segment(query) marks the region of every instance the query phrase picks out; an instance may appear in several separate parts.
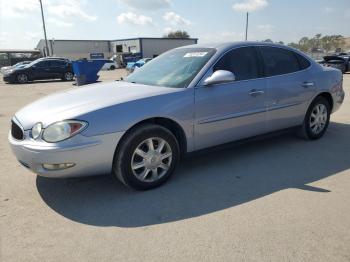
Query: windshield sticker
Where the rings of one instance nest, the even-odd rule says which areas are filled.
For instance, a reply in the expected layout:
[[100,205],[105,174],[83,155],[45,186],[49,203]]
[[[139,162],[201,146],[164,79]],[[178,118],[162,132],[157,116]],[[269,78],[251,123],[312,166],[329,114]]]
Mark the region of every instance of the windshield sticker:
[[207,52],[192,52],[191,53],[187,53],[183,56],[186,58],[197,57],[203,57],[207,54],[209,53]]

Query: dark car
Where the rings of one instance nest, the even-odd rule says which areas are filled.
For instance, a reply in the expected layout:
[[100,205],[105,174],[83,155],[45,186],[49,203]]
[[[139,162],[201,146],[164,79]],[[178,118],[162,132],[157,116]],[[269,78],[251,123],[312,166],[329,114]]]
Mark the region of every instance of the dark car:
[[14,68],[9,70],[4,74],[3,79],[5,82],[14,83],[26,83],[29,81],[49,79],[61,79],[65,81],[69,81],[73,80],[74,74],[73,75],[72,63],[68,59],[62,58],[40,58],[25,66],[20,68]]
[[326,56],[322,59],[325,59],[319,63],[323,65],[325,65],[324,66],[336,68],[342,71],[342,73],[345,73],[350,70],[350,59],[349,55],[343,54],[341,55],[334,55]]

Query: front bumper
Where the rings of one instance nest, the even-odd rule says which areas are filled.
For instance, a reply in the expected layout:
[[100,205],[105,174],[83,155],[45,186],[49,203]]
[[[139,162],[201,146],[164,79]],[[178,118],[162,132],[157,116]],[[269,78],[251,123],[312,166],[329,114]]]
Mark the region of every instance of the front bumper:
[[11,82],[9,83],[15,82],[15,78],[14,75],[11,74],[7,75],[5,74],[3,77],[3,81],[6,82]]
[[[111,172],[112,168],[114,154],[116,147],[124,132],[119,132],[110,134],[106,134],[92,137],[87,137],[80,134],[59,143],[53,144],[33,140],[27,136],[24,140],[20,141],[13,138],[10,131],[8,138],[13,152],[20,163],[24,166],[40,176],[51,177],[77,177],[103,174],[107,174]],[[43,168],[43,164],[60,164],[63,163],[73,163],[74,166],[66,169],[58,170],[48,170]]]

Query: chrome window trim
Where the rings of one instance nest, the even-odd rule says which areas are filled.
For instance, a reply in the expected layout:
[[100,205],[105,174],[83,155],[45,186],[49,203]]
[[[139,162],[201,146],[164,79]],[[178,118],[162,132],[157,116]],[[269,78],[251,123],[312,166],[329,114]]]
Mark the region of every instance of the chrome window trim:
[[[302,70],[297,71],[285,74],[283,74],[272,76],[265,76],[257,78],[243,80],[239,80],[227,83],[212,85],[213,86],[222,85],[226,85],[234,83],[239,83],[245,81],[249,81],[263,79],[271,79],[269,78],[284,76],[291,75],[307,71],[308,70],[312,69],[313,65],[315,62],[308,57],[299,52],[296,51],[288,48],[272,46],[268,45],[262,45],[256,44],[258,45],[247,44],[249,45],[242,45],[231,48],[222,53],[211,65],[209,69],[204,73],[203,74],[200,79],[194,86],[194,88],[203,88],[207,87],[203,85],[204,79],[209,76],[207,75],[213,73],[213,68],[219,61],[223,56],[232,51],[239,48],[250,47],[269,47],[281,49],[297,53],[310,62],[310,66]],[[260,49],[256,51],[260,52]]]

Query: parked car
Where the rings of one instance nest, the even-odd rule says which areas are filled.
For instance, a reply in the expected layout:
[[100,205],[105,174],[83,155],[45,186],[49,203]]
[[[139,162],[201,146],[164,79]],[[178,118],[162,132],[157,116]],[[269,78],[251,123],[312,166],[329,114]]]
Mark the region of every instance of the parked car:
[[319,63],[327,67],[332,67],[338,69],[343,73],[345,73],[348,71],[350,71],[350,57],[346,55],[333,55],[329,56],[325,56],[324,59]]
[[14,68],[18,68],[23,67],[27,64],[31,63],[33,61],[24,61],[20,62],[15,64],[16,65],[10,66],[1,67],[0,72],[2,74],[3,74],[7,71]]
[[130,73],[134,72],[135,68],[139,68],[143,66],[147,63],[153,59],[151,58],[144,58],[142,59],[141,59],[135,62],[131,62],[127,63],[126,70],[127,70],[129,74]]
[[23,84],[29,81],[48,79],[61,79],[65,81],[72,81],[74,76],[72,68],[72,63],[68,59],[62,58],[40,58],[22,67],[13,68],[6,71],[3,77],[3,81],[10,83],[18,83]]
[[301,52],[291,48],[274,44],[257,42],[241,42],[213,46],[199,45],[185,46],[166,52],[148,63],[122,81],[96,84],[47,96],[18,111],[12,119],[12,126],[8,138],[14,153],[20,163],[39,175],[53,178],[85,176],[100,174],[110,174],[132,188],[143,190],[154,188],[165,182],[174,171],[181,156],[189,152],[282,129],[296,127],[299,135],[308,140],[320,139],[327,130],[331,114],[339,109],[344,99],[341,71],[335,69],[323,67]]
[[119,67],[118,63],[112,60],[104,60],[106,61],[104,65],[101,69],[102,70],[114,70],[118,68],[119,68]]

